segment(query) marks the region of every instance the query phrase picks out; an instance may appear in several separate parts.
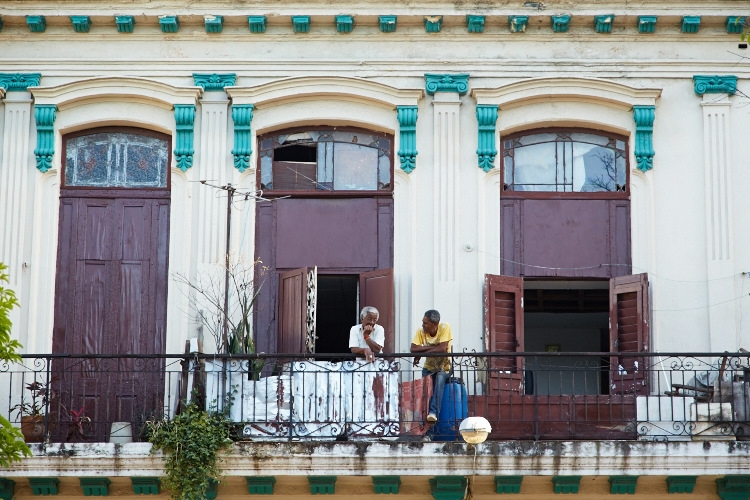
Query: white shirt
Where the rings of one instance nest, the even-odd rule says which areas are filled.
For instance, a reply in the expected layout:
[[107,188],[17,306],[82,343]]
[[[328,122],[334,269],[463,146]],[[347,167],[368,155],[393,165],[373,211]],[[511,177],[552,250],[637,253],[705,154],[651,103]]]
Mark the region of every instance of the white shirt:
[[[363,328],[361,324],[352,327],[350,331],[349,347],[370,348],[365,341],[362,329]],[[380,325],[376,324],[370,335],[370,339],[382,347],[384,346],[385,335],[383,327]]]

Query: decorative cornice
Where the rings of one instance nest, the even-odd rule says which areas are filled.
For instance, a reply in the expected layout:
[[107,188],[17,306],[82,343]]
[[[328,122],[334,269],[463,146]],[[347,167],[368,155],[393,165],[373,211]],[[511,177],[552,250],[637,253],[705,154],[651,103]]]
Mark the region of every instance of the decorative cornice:
[[742,34],[746,24],[746,17],[742,16],[728,16],[725,22],[726,30],[727,33],[736,34]]
[[640,476],[632,475],[609,476],[610,490],[610,494],[635,494],[638,478]]
[[115,16],[115,20],[117,27],[118,32],[125,33],[132,33],[134,30],[135,21],[134,16],[129,15]]
[[575,494],[579,493],[580,484],[582,476],[574,475],[576,476],[553,476],[552,479],[554,494]]
[[87,33],[90,31],[91,19],[89,16],[70,16],[70,19],[75,32],[80,33]]
[[161,480],[157,477],[131,477],[131,481],[133,493],[137,495],[158,495],[160,492]]
[[174,33],[178,32],[179,28],[179,20],[177,16],[173,15],[165,15],[163,16],[159,16],[159,22],[160,28],[163,33]]
[[608,15],[598,15],[594,16],[594,28],[597,33],[611,33],[613,23],[615,17],[613,13]]
[[248,16],[249,31],[253,33],[264,33],[266,30],[266,23],[267,19],[265,15],[259,15],[257,16]]
[[337,32],[342,33],[348,33],[353,31],[354,25],[354,19],[352,15],[336,15],[335,18],[335,23]]
[[176,164],[183,172],[192,167],[194,150],[194,122],[196,110],[195,105],[174,105],[174,111],[176,126],[176,145],[174,151]]
[[440,32],[442,28],[443,18],[442,16],[424,16],[424,25],[426,33],[436,33]]
[[0,500],[12,500],[14,493],[15,483],[12,479],[0,478]]
[[707,93],[724,93],[732,95],[736,93],[737,89],[737,76],[731,75],[693,75],[694,88],[694,92],[700,96]]
[[248,476],[245,477],[248,490],[248,493],[252,495],[272,495],[274,492],[274,487],[276,480],[274,476]]
[[34,114],[36,123],[37,135],[37,146],[34,152],[36,159],[37,169],[43,173],[48,171],[51,167],[54,154],[54,124],[56,117],[57,106],[53,105],[41,105],[37,104],[34,108]]
[[206,33],[221,33],[223,29],[223,23],[224,17],[220,15],[204,15],[204,21],[205,29]]
[[717,493],[722,500],[735,500],[750,497],[750,475],[729,475],[715,480],[717,487]]
[[58,495],[60,479],[53,477],[29,477],[29,486],[31,487],[33,495],[54,496]]
[[337,478],[336,476],[308,476],[308,481],[311,495],[322,494],[335,494],[335,485]]
[[681,29],[683,33],[696,33],[700,30],[701,16],[683,16],[682,20]]
[[310,16],[292,16],[291,21],[292,21],[293,29],[295,33],[308,33],[310,26]]
[[254,105],[249,104],[243,105],[233,105],[231,114],[234,124],[234,147],[232,151],[234,158],[234,165],[240,172],[244,172],[250,165],[250,157],[252,153],[251,127]]
[[35,33],[42,32],[46,31],[46,20],[44,16],[34,15],[26,16],[26,22],[29,27],[30,31]]
[[416,166],[416,157],[418,153],[416,149],[416,126],[418,111],[418,106],[397,106],[397,117],[399,124],[399,139],[400,147],[398,153],[400,160],[402,170],[408,174],[412,172]]
[[476,152],[478,156],[478,166],[485,172],[489,172],[494,166],[494,162],[497,152],[495,140],[496,130],[496,123],[498,116],[498,105],[477,105],[476,110],[476,114],[478,122],[478,148]]
[[645,173],[653,167],[653,157],[655,154],[653,147],[653,124],[655,116],[655,106],[633,106],[633,113],[635,124],[635,148],[634,152],[637,163],[637,168]]
[[639,16],[638,25],[638,29],[639,33],[654,33],[656,25],[657,20],[657,16]]
[[236,83],[236,74],[219,74],[215,73],[211,74],[203,74],[193,73],[194,84],[201,87],[206,91],[222,91],[227,86],[234,86]]
[[428,95],[432,95],[436,92],[456,92],[462,95],[466,94],[468,90],[468,86],[469,74],[425,74],[426,88],[426,92]]
[[39,85],[41,78],[41,73],[29,73],[25,74],[19,73],[11,74],[13,73],[0,73],[0,87],[4,88],[7,91],[27,91],[29,87],[34,87]]
[[466,15],[466,21],[467,31],[471,33],[480,33],[484,32],[485,16],[477,15]]
[[567,32],[569,28],[569,24],[571,19],[571,15],[554,15],[550,17],[552,30],[556,33],[560,33]]
[[527,27],[529,16],[524,16],[514,15],[508,17],[509,29],[511,33],[525,32]]
[[395,32],[397,27],[397,15],[382,15],[384,16],[379,16],[378,20],[380,29],[380,31],[386,33]]

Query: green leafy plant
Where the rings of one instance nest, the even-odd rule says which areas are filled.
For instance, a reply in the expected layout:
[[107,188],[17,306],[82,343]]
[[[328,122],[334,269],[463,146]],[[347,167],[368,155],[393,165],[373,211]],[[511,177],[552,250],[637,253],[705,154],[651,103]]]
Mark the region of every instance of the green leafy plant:
[[[16,351],[22,347],[19,342],[11,338],[11,329],[12,323],[9,316],[10,311],[18,304],[17,298],[12,290],[5,288],[2,284],[8,282],[7,266],[0,262],[0,360],[7,363],[19,363],[23,360]],[[12,425],[6,418],[0,416],[0,466],[7,467],[14,461],[19,461],[24,457],[31,456],[31,451],[25,443],[24,438],[20,430]]]
[[149,440],[153,445],[151,453],[161,449],[166,455],[165,464],[165,479],[164,484],[170,491],[172,500],[205,500],[206,491],[219,481],[221,472],[218,464],[220,451],[232,443],[231,436],[233,424],[229,419],[226,411],[206,411],[200,405],[197,398],[193,397],[191,401],[185,405],[182,411],[172,419],[164,419],[147,422]]
[[48,405],[51,401],[54,394],[49,386],[52,383],[57,380],[53,378],[48,385],[38,380],[26,384],[26,389],[31,395],[29,400],[24,400],[11,408],[11,413],[15,411],[19,418],[25,416],[44,416]]

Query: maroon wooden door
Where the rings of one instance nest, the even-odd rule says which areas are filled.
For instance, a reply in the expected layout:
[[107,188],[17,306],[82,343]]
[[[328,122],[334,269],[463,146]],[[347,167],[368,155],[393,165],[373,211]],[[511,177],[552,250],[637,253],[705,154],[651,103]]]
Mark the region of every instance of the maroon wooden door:
[[278,340],[279,352],[286,354],[315,352],[315,323],[317,276],[317,270],[313,268],[300,268],[281,273],[279,277],[279,336]]
[[385,329],[385,339],[384,352],[394,352],[395,348],[395,322],[394,299],[394,289],[393,268],[360,273],[360,310],[366,306],[371,306],[378,309],[379,315],[378,323]]
[[[70,191],[61,193],[53,343],[53,352],[70,354],[72,359],[56,361],[54,370],[58,385],[60,407],[55,409],[62,424],[56,430],[57,438],[64,440],[86,439],[106,442],[112,422],[138,422],[140,414],[161,411],[163,389],[163,361],[158,359],[119,358],[75,359],[79,354],[130,355],[163,354],[165,349],[169,212],[169,193],[165,191],[128,190],[118,191]],[[79,414],[92,422],[83,435],[65,422],[73,423]]]
[[[644,274],[621,276],[610,280],[610,352],[632,353],[647,352],[649,348],[649,314],[648,275]],[[610,381],[613,394],[648,394],[648,358],[628,357],[610,357]]]

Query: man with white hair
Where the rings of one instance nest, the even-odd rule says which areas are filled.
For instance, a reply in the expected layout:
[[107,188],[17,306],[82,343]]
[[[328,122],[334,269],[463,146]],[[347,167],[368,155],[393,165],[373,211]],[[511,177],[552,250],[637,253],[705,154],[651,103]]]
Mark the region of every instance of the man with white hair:
[[374,360],[374,354],[381,353],[385,339],[385,333],[383,327],[377,324],[379,317],[379,312],[375,307],[367,306],[362,309],[360,316],[360,324],[352,327],[350,331],[350,335],[349,346],[353,354],[365,357],[366,361],[371,362]]

